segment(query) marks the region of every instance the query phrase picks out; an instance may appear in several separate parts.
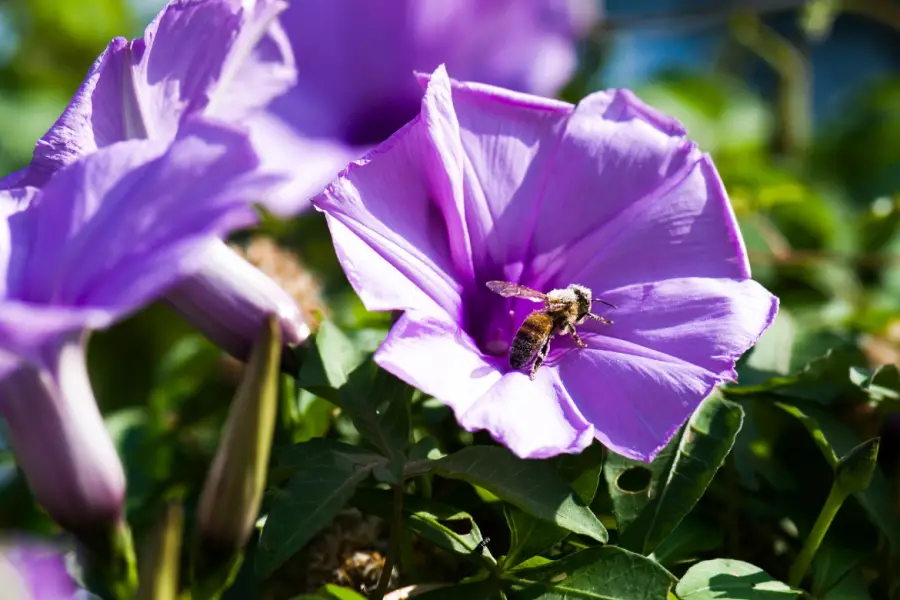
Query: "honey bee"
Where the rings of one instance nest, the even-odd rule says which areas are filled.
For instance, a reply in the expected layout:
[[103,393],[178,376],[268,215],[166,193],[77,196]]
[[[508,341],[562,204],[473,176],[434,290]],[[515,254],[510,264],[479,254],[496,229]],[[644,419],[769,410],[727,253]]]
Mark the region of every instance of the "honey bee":
[[592,291],[583,285],[573,284],[564,289],[555,289],[546,294],[515,283],[500,281],[488,281],[486,285],[492,291],[504,297],[512,297],[544,303],[544,308],[530,313],[517,331],[509,350],[509,365],[515,369],[520,369],[531,363],[530,376],[531,381],[549,353],[550,341],[554,335],[569,334],[580,348],[588,347],[580,338],[575,328],[587,319],[593,319],[605,324],[612,324],[611,320],[591,313],[592,302],[600,302],[616,309],[613,304],[597,298],[592,298]]

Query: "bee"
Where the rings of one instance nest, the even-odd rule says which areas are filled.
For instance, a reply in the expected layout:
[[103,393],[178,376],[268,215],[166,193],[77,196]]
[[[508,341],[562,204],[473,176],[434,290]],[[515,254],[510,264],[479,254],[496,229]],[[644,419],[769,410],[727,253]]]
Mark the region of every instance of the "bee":
[[569,334],[580,348],[588,347],[580,338],[575,328],[587,319],[596,320],[604,324],[612,324],[611,320],[591,313],[592,302],[600,302],[616,309],[614,305],[598,298],[592,298],[592,291],[583,285],[573,284],[564,289],[555,289],[546,294],[515,283],[500,281],[488,281],[486,285],[492,291],[504,297],[512,297],[544,303],[543,309],[535,310],[528,315],[516,333],[509,350],[509,365],[515,369],[521,369],[531,363],[530,379],[533,380],[537,371],[546,358],[549,351],[551,338],[555,335]]

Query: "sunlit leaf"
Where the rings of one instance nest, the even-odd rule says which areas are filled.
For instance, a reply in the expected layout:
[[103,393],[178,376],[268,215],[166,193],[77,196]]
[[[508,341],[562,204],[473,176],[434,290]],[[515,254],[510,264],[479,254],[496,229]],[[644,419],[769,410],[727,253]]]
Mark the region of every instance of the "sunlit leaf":
[[601,522],[590,510],[563,477],[544,461],[520,459],[504,448],[489,446],[471,446],[445,457],[434,463],[434,472],[442,477],[460,479],[484,488],[504,500],[530,514],[576,533],[585,535],[603,543],[607,542],[608,534]]
[[675,582],[674,577],[654,561],[615,546],[606,546],[587,549],[538,567],[516,569],[503,576],[510,581],[509,597],[514,599],[545,600],[572,600],[580,598],[602,600],[659,600],[665,598]]
[[680,600],[786,600],[800,597],[803,591],[790,588],[788,585],[774,579],[761,569],[749,563],[731,559],[716,559],[699,563],[688,570],[676,587],[676,594]]

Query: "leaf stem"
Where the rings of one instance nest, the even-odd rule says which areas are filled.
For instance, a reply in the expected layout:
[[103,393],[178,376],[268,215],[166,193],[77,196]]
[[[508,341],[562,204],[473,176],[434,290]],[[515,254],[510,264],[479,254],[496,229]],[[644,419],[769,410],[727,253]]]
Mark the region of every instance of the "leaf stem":
[[404,496],[404,485],[401,483],[393,486],[393,498],[392,515],[390,527],[389,549],[380,576],[377,587],[372,597],[372,600],[383,600],[385,594],[389,585],[394,566],[399,552],[399,546],[402,524],[402,511]]
[[800,553],[796,558],[789,571],[788,584],[793,587],[798,587],[809,568],[813,558],[825,536],[838,511],[849,494],[835,481],[820,513]]

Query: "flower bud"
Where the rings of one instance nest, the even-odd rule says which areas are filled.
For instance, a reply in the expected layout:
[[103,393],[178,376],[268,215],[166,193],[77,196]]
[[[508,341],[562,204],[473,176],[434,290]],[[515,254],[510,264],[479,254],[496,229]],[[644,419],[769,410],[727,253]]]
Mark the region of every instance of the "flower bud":
[[0,411],[8,427],[8,435],[18,463],[39,503],[60,525],[79,536],[92,536],[117,526],[121,522],[125,492],[125,477],[123,468],[95,401],[86,369],[84,349],[80,341],[70,341],[63,344],[46,368],[22,362],[0,381]]
[[876,466],[880,441],[877,437],[868,440],[857,446],[840,459],[836,467],[835,483],[847,495],[865,490],[868,486]]
[[179,577],[183,524],[183,509],[180,502],[168,502],[145,543],[140,556],[140,584],[135,600],[177,600],[179,591]]
[[193,275],[170,291],[164,300],[188,322],[225,351],[240,360],[247,359],[256,334],[270,315],[275,316],[280,329],[280,336],[285,344],[297,345],[310,335],[310,330],[293,299],[270,278],[231,249],[222,240],[212,239],[207,244],[199,258],[198,268]]
[[205,549],[215,550],[224,554],[234,554],[242,548],[252,532],[265,486],[278,402],[278,389],[281,342],[281,331],[275,318],[270,317],[257,338],[241,383],[231,406],[220,443],[202,491],[197,511],[197,530],[200,542]]

